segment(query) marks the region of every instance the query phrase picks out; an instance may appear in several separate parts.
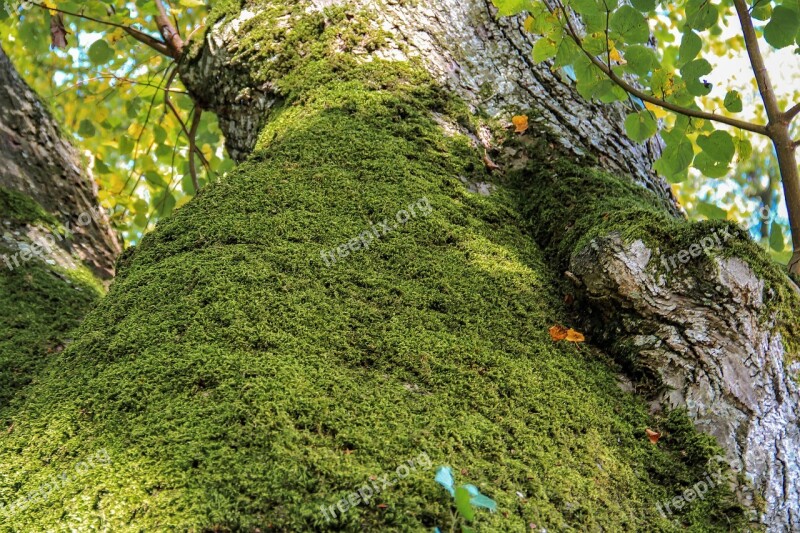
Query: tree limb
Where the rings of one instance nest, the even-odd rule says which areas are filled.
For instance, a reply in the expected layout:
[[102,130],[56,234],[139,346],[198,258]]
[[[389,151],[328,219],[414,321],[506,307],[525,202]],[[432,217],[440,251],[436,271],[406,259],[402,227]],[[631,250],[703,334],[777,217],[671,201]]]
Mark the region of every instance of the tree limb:
[[613,82],[627,92],[649,103],[689,117],[718,122],[763,135],[768,136],[768,132],[766,126],[752,123],[716,114],[684,107],[667,101],[649,94],[637,88],[626,81],[619,76],[601,60],[585,49],[581,38],[569,19],[569,15],[559,0],[559,7],[565,15],[566,29],[568,35],[592,63],[597,67]]
[[797,116],[800,111],[800,103],[798,103],[786,111],[784,115],[787,121],[790,121]]
[[159,14],[155,18],[160,33],[172,52],[170,55],[174,58],[178,58],[181,54],[183,49],[184,43],[178,32],[167,14],[162,0],[154,0]]
[[193,185],[195,190],[195,194],[199,191],[200,187],[197,174],[194,155],[198,148],[196,145],[196,136],[198,127],[199,127],[202,110],[199,106],[195,106],[190,132],[189,141],[190,145],[189,158],[189,167]]
[[99,19],[89,16],[60,9],[43,5],[35,2],[30,2],[30,4],[44,10],[48,10],[67,15],[118,28],[124,31],[140,42],[167,56],[172,56],[165,43],[158,40],[151,36],[132,27],[110,21]]

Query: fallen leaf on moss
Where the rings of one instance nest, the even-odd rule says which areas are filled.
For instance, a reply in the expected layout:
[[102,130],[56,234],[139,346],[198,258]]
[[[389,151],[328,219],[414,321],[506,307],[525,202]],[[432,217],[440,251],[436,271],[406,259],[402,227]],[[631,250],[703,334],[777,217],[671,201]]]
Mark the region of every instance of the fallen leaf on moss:
[[651,428],[646,428],[646,433],[651,443],[656,444],[660,438],[661,437],[661,433],[650,429]]
[[560,341],[566,339],[567,334],[568,330],[563,326],[555,325],[549,328],[549,333],[553,341]]
[[518,115],[513,117],[512,118],[512,122],[515,127],[515,133],[523,133],[529,128],[528,117],[525,115]]
[[555,325],[548,329],[549,331],[552,341],[558,341],[565,340],[568,342],[580,343],[585,341],[585,338],[583,334],[571,328],[567,328],[560,325]]

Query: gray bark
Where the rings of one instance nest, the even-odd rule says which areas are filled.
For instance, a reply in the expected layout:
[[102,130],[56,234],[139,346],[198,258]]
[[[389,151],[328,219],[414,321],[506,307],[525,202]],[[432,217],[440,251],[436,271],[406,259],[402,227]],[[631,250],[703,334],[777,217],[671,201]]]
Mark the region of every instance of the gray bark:
[[[101,279],[112,279],[114,271],[114,263],[121,250],[121,245],[105,214],[97,211],[96,185],[82,166],[79,154],[62,135],[57,124],[36,95],[17,73],[4,51],[0,47],[0,186],[17,191],[33,199],[73,232],[73,236],[60,242],[61,249],[54,254],[57,261],[69,266],[73,257],[87,266]],[[13,248],[38,237],[35,228],[15,227],[7,219],[1,229],[6,235],[5,244]],[[77,222],[83,213],[95,213],[94,217],[89,224],[82,225]]]

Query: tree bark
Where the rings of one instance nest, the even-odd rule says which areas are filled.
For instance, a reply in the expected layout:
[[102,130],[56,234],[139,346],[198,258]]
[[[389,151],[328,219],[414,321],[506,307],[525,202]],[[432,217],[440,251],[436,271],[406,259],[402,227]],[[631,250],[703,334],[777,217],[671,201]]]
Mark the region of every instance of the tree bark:
[[[20,193],[34,200],[63,225],[71,230],[73,236],[60,242],[63,260],[69,263],[68,257],[74,254],[77,261],[83,263],[102,279],[109,280],[113,277],[115,260],[122,250],[119,239],[111,227],[107,215],[98,208],[96,185],[84,167],[77,152],[63,137],[59,128],[37,96],[16,72],[4,51],[0,47],[0,152],[3,156],[0,168],[0,186]],[[90,223],[82,224],[87,218],[80,218],[82,214],[90,215]],[[8,220],[5,230],[14,229]]]
[[[563,257],[552,251],[555,263],[575,274],[589,311],[605,318],[593,334],[624,361],[634,356],[664,390],[651,398],[670,408],[687,407],[698,428],[718,438],[732,467],[753,481],[738,488],[741,502],[754,509],[759,498],[767,500],[761,520],[776,531],[800,527],[800,469],[796,365],[786,370],[794,355],[786,353],[780,328],[795,321],[765,304],[780,291],[785,305],[795,306],[794,294],[786,294],[787,280],[769,270],[776,281],[771,285],[755,272],[751,261],[703,252],[706,268],[675,276],[658,275],[654,267],[665,243],[644,245],[642,240],[622,239],[619,232],[609,232]],[[623,131],[624,108],[619,105],[601,105],[584,101],[565,78],[543,64],[534,64],[531,58],[532,36],[522,28],[522,18],[498,18],[490,0],[405,2],[313,0],[308,8],[320,10],[343,6],[353,13],[374,7],[374,26],[389,33],[390,45],[372,53],[364,49],[355,53],[401,61],[418,57],[439,83],[467,103],[473,112],[507,120],[511,115],[527,112],[546,133],[545,152],[556,146],[566,153],[653,192],[662,213],[681,218],[669,186],[651,170],[661,150],[658,138],[641,145],[628,140]],[[206,107],[219,114],[230,152],[241,161],[251,152],[273,106],[280,105],[284,99],[278,79],[254,79],[254,71],[241,48],[242,39],[258,24],[258,10],[245,10],[237,16],[223,19],[208,33],[201,53],[182,64],[182,80]],[[533,215],[546,251],[551,238],[567,238],[548,221]],[[520,154],[510,150],[496,155],[513,169],[520,166]],[[488,150],[498,146],[487,130],[474,132]],[[587,208],[586,204],[564,207],[575,211],[568,223],[571,227]],[[538,189],[533,194],[557,204],[563,199]],[[574,188],[591,187],[587,180],[575,180]],[[553,187],[548,180],[536,179],[536,187]],[[281,26],[292,28],[290,15],[280,19]],[[609,332],[603,327],[610,322],[623,325]],[[750,241],[739,233],[734,241]],[[764,255],[750,249],[760,260]]]
[[[797,389],[786,370],[782,331],[794,343],[794,293],[753,244],[729,226],[686,224],[665,183],[650,170],[659,142],[639,146],[624,138],[621,107],[583,103],[568,81],[529,61],[531,41],[518,19],[497,19],[488,1],[371,2],[311,0],[300,2],[257,1],[240,11],[236,1],[223,5],[202,43],[185,45],[179,74],[202,108],[218,114],[230,153],[242,163],[223,182],[212,184],[123,256],[113,288],[59,358],[61,373],[48,376],[7,417],[15,427],[1,442],[0,491],[6,502],[103,446],[115,467],[93,469],[84,482],[64,486],[47,502],[6,508],[7,521],[19,529],[40,530],[53,519],[72,527],[220,530],[417,530],[452,527],[452,498],[433,481],[435,466],[451,465],[458,484],[471,483],[498,501],[498,513],[479,512],[478,525],[489,530],[743,530],[750,526],[729,491],[775,532],[797,527]],[[725,245],[694,258],[690,271],[659,272],[660,260],[723,228],[736,233]],[[583,349],[552,341],[547,331],[554,323],[584,324],[591,346]],[[701,482],[710,489],[683,513],[662,508]],[[525,135],[511,135],[501,127],[511,114],[526,112],[534,125]],[[619,390],[631,379],[655,402],[652,416],[635,396]],[[692,429],[675,406],[688,406],[694,425],[716,437],[719,448]],[[718,448],[743,477],[713,463]],[[650,427],[663,432],[657,446],[647,440]],[[378,480],[408,471],[382,488]]]

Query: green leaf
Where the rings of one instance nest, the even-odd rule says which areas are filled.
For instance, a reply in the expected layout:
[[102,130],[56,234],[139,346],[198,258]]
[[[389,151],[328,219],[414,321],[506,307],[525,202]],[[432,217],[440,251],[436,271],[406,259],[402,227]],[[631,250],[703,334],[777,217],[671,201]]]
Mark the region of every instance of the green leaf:
[[702,135],[698,136],[697,141],[698,146],[715,161],[726,164],[727,165],[732,159],[735,152],[735,147],[732,136],[724,130],[717,130],[709,135]]
[[689,0],[685,8],[688,26],[699,31],[705,30],[713,26],[717,21],[719,14],[716,5],[712,4],[710,0]]
[[88,56],[91,62],[95,65],[102,65],[114,58],[115,52],[103,39],[99,39],[90,46],[88,50]]
[[691,142],[684,135],[683,139],[676,144],[668,144],[661,156],[659,169],[668,179],[681,173],[690,166],[694,158],[694,150]]
[[743,111],[743,106],[740,94],[737,90],[730,90],[726,95],[723,102],[725,108],[730,112],[735,113]]
[[530,0],[492,0],[493,4],[497,7],[500,16],[512,16],[531,9],[532,5]]
[[689,93],[695,96],[704,96],[710,93],[712,88],[710,84],[705,84],[699,78],[712,72],[712,68],[710,64],[707,60],[701,58],[691,61],[683,66],[680,70],[686,84],[687,89]]
[[772,13],[772,6],[770,0],[755,0],[752,7],[751,11],[751,15],[753,19],[764,21],[769,19]]
[[697,205],[697,212],[711,220],[725,220],[727,217],[727,211],[721,208],[714,204],[707,202],[703,201],[699,201]]
[[609,26],[616,36],[627,43],[643,43],[647,42],[650,36],[650,32],[649,27],[645,18],[641,13],[631,6],[623,5],[611,15]]
[[726,176],[730,170],[728,164],[717,161],[703,151],[696,155],[693,162],[693,166],[706,176],[714,178],[721,178]]
[[624,123],[627,136],[636,142],[642,142],[654,135],[657,131],[657,123],[652,113],[648,109],[640,112],[628,114]]
[[555,57],[558,50],[558,44],[547,36],[544,36],[537,40],[533,47],[532,55],[535,62],[539,63]]
[[800,28],[800,16],[797,11],[786,6],[780,5],[774,8],[772,15],[764,30],[764,39],[772,46],[779,49],[793,44]]
[[645,76],[656,69],[659,64],[657,57],[654,51],[648,46],[638,45],[631,45],[625,49],[625,59],[627,62],[627,69],[640,76]]
[[96,134],[96,130],[94,125],[90,120],[85,119],[80,122],[79,127],[77,133],[82,137],[92,137]]
[[455,494],[455,499],[456,507],[459,513],[467,522],[471,522],[474,518],[475,513],[470,503],[471,496],[468,490],[464,486],[456,487]]
[[656,0],[630,0],[633,7],[642,12],[650,12],[655,10],[656,4]]
[[739,161],[744,161],[750,158],[753,152],[753,148],[751,142],[747,138],[743,137],[737,137],[733,139],[735,143]]
[[698,34],[693,31],[689,30],[684,32],[679,49],[679,58],[678,65],[683,65],[696,58],[702,48],[702,41]]
[[785,241],[782,226],[774,220],[771,224],[769,242],[770,248],[777,252],[783,252],[785,245]]

